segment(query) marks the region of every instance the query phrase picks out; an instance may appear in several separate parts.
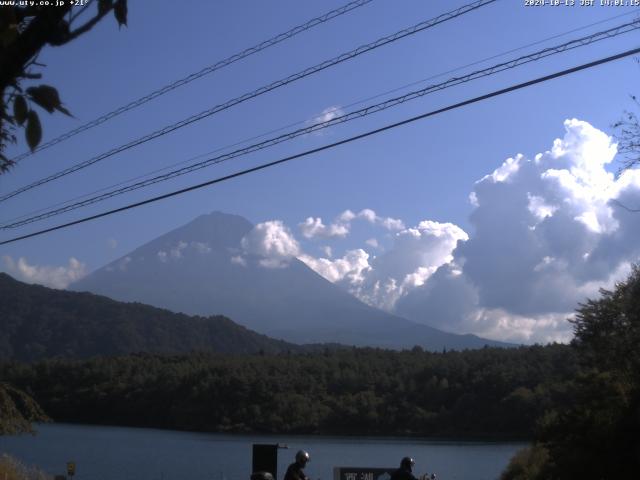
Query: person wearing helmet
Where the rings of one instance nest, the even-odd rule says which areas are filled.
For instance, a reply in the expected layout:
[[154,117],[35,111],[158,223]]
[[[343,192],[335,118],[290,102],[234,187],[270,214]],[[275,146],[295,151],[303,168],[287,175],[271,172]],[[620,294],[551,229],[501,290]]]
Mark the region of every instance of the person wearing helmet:
[[309,480],[305,474],[303,469],[309,461],[310,459],[308,452],[301,450],[296,453],[295,462],[288,467],[283,480]]
[[410,457],[403,457],[400,463],[400,468],[394,471],[391,476],[390,480],[417,480],[413,474],[412,469],[415,464],[414,460]]

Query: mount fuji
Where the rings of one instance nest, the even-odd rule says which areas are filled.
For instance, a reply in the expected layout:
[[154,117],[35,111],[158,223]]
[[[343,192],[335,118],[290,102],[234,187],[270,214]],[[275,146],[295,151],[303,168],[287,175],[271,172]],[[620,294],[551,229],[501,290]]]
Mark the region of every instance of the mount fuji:
[[240,262],[241,241],[254,227],[243,217],[217,212],[202,216],[143,245],[115,261],[95,271],[69,287],[73,290],[90,292],[126,302],[139,302],[190,315],[223,315],[248,328],[275,338],[297,343],[331,343],[399,349],[418,345],[429,350],[479,348],[485,346],[514,346],[470,335],[462,335],[445,332],[426,325],[413,322],[365,304],[340,287],[328,281],[297,259],[293,259],[282,268],[264,268],[260,256],[243,256]]

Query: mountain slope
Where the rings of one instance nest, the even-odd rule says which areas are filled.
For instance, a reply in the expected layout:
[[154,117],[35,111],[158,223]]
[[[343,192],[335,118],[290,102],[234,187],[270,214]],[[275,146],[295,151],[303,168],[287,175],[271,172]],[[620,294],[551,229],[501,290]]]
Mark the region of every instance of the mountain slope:
[[85,290],[123,301],[139,301],[174,311],[195,315],[222,314],[247,327],[270,336],[298,343],[337,342],[347,344],[409,349],[416,344],[431,350],[477,348],[486,345],[505,345],[471,335],[457,335],[448,333],[392,315],[367,305],[322,277],[296,259],[282,268],[265,268],[257,256],[239,256],[241,240],[252,228],[252,224],[242,217],[216,212],[203,216],[140,247],[124,257],[98,270],[71,286],[74,290]]
[[141,304],[122,303],[98,295],[57,290],[16,281],[8,275],[0,272],[0,358],[30,361],[53,357],[83,358],[98,355],[116,355],[136,352],[185,353],[192,351],[205,351],[225,353],[244,353],[298,351],[300,347],[255,333],[222,316],[192,317]]

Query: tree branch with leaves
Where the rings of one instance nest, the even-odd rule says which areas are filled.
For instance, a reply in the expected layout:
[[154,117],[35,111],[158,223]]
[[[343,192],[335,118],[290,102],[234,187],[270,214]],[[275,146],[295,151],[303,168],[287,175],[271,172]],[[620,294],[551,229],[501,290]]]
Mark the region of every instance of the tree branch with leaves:
[[[68,115],[72,115],[63,104],[55,87],[46,84],[24,87],[23,82],[41,79],[43,74],[38,70],[45,66],[37,62],[38,53],[46,46],[60,47],[87,33],[106,16],[112,12],[119,26],[127,25],[127,0],[93,0],[78,9],[73,7],[73,1],[59,6],[8,6],[0,7],[0,174],[7,171],[15,163],[5,155],[7,144],[17,143],[16,131],[23,128],[28,146],[32,151],[36,149],[42,138],[42,126],[36,106],[50,113],[58,112]],[[92,4],[97,4],[97,8],[90,18],[80,22],[85,12]]]
[[25,392],[12,386],[8,383],[0,382],[0,435],[12,435],[22,433],[33,433],[32,423],[37,422],[46,422],[50,420],[35,400]]
[[[634,167],[640,165],[640,120],[635,112],[626,110],[621,119],[612,126],[617,129],[616,138],[618,142],[618,152],[626,156],[620,171],[623,171]],[[640,103],[636,96],[631,96],[636,108],[640,108]]]

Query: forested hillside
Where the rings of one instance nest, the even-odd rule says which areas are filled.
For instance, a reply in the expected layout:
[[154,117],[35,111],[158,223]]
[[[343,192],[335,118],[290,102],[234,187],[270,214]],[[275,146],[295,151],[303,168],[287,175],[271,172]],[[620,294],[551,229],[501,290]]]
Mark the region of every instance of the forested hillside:
[[567,386],[567,401],[551,405],[539,422],[533,447],[522,452],[514,458],[503,476],[503,480],[622,479],[639,478],[640,463],[640,267],[635,266],[627,280],[618,284],[612,291],[602,290],[600,298],[589,300],[578,308],[574,322],[575,336],[571,346],[577,353],[579,373]]
[[35,285],[28,285],[17,281],[4,273],[0,274],[0,359],[14,359],[28,361],[54,357],[83,358],[99,355],[119,355],[137,352],[186,353],[193,351],[204,351],[230,353],[242,353],[296,351],[300,347],[281,341],[275,340],[247,329],[222,316],[201,317],[184,315],[137,303],[122,303],[98,295],[57,290]]
[[51,360],[32,365],[7,363],[0,367],[0,376],[32,393],[47,413],[56,420],[61,421],[147,426],[177,429],[246,432],[423,435],[531,437],[537,418],[550,406],[563,402],[567,381],[576,375],[577,366],[572,349],[561,345],[512,349],[488,348],[461,352],[431,353],[418,348],[402,352],[368,349],[327,350],[323,353],[239,356],[216,355],[164,356],[142,355],[74,361]]

